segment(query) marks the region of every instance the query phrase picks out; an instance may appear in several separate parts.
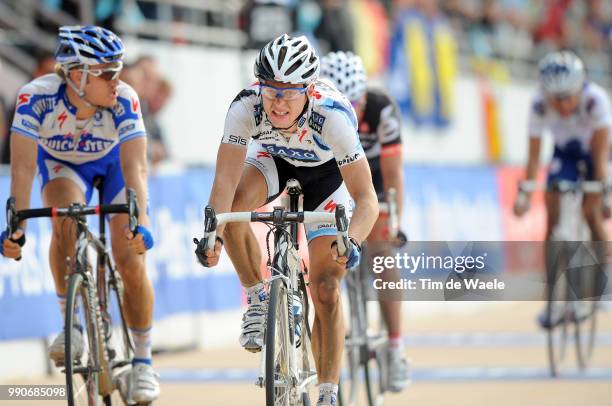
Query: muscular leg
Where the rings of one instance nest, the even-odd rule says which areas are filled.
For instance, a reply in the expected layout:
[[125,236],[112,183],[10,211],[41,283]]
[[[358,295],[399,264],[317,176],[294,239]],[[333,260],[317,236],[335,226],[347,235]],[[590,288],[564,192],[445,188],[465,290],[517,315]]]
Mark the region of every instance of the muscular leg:
[[604,227],[604,222],[602,208],[602,197],[598,194],[585,194],[583,202],[583,215],[591,231],[591,237],[593,241],[607,241],[607,233]]
[[[242,285],[246,287],[251,287],[262,280],[260,268],[261,262],[261,252],[256,238],[249,223],[228,223],[224,232],[225,248],[237,272]],[[267,199],[267,186],[263,174],[253,166],[246,164],[232,204],[232,211],[251,211],[264,205]]]
[[346,271],[343,266],[335,262],[330,256],[330,247],[335,238],[331,236],[322,236],[311,241],[309,245],[310,269],[310,284],[311,294],[315,309],[315,318],[313,330],[312,348],[316,363],[319,382],[328,382],[339,383],[340,367],[343,353],[345,332],[340,293],[340,282]]
[[[67,271],[66,258],[74,256],[74,246],[76,238],[76,228],[73,220],[65,218],[52,218],[52,235],[49,252],[50,267],[53,275],[57,294],[61,296],[65,296],[67,291],[66,278]],[[72,181],[66,178],[56,178],[48,183],[44,188],[43,193],[43,202],[45,206],[54,207],[66,207],[73,203],[77,202],[84,203],[85,199],[83,194],[79,187]]]
[[127,214],[120,214],[113,217],[110,221],[110,228],[113,254],[117,267],[125,286],[124,298],[126,321],[131,328],[142,329],[147,329],[151,327],[153,314],[154,292],[152,285],[146,273],[145,266],[145,254],[141,255],[134,253],[128,249],[127,242],[125,235],[125,228],[128,223],[128,218]]

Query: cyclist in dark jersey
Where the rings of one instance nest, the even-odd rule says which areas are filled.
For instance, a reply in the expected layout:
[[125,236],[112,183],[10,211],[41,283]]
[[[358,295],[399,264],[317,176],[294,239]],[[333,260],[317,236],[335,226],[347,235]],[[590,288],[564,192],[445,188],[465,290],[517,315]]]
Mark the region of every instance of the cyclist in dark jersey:
[[[385,193],[392,188],[396,190],[397,217],[401,218],[403,198],[403,168],[401,129],[398,109],[386,92],[368,86],[366,73],[360,57],[352,52],[331,52],[321,59],[321,76],[330,80],[351,102],[357,114],[359,137],[370,166],[374,186],[380,202],[385,201]],[[398,392],[405,388],[410,381],[408,364],[403,354],[401,328],[401,299],[396,300],[381,300],[380,304],[389,335],[389,361],[390,367],[389,382],[391,390]],[[381,213],[375,225],[367,239],[370,257],[390,256],[394,242],[390,236],[387,218],[387,213]],[[400,277],[396,269],[387,269],[382,275],[383,279],[396,280]]]

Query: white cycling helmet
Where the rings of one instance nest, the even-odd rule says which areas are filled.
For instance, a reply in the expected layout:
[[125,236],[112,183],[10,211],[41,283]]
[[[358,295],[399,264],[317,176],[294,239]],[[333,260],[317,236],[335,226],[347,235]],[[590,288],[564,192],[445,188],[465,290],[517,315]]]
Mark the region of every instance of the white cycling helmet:
[[255,75],[259,80],[275,81],[293,84],[310,84],[318,77],[320,68],[319,60],[313,47],[305,36],[293,37],[283,34],[263,47],[255,61],[254,70]]
[[578,93],[582,88],[585,81],[585,72],[583,63],[577,55],[570,51],[560,51],[547,54],[539,63],[539,73],[540,83],[545,93],[553,95],[570,94]]
[[367,77],[364,66],[360,57],[350,52],[337,51],[329,53],[321,59],[321,76],[329,78],[339,91],[343,93],[350,101],[356,101],[360,99],[366,91],[367,83]]

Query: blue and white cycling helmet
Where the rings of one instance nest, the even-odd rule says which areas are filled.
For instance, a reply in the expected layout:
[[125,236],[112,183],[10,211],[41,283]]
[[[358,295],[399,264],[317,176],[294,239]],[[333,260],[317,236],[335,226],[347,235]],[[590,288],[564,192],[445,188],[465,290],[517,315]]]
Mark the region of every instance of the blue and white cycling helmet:
[[125,49],[123,44],[119,37],[110,30],[96,26],[62,26],[59,30],[59,43],[55,53],[56,60],[64,67],[69,69],[76,66],[86,66],[117,62],[122,61]]
[[367,75],[361,58],[351,52],[338,51],[329,53],[321,59],[321,76],[330,79],[337,89],[341,92],[351,101],[357,101],[365,94],[367,86]]
[[540,83],[545,93],[551,95],[569,95],[578,93],[583,87],[585,80],[585,71],[583,63],[577,55],[570,51],[558,51],[546,55],[539,63],[539,73]]

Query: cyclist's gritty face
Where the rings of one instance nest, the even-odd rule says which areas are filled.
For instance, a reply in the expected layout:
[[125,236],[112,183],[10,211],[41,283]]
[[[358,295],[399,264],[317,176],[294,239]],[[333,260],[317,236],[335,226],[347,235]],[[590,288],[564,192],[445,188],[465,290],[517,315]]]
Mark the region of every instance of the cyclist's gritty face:
[[551,107],[562,117],[567,117],[571,115],[577,108],[579,103],[580,97],[580,93],[571,94],[559,96],[548,95],[548,101]]
[[[263,106],[265,112],[273,127],[284,129],[289,129],[293,127],[294,123],[302,112],[308,100],[308,95],[311,95],[314,85],[310,85],[305,93],[300,94],[298,98],[291,100],[287,100],[282,97],[277,97],[273,100],[262,96]],[[262,84],[279,88],[290,88],[303,87],[303,85],[298,85],[281,82],[271,81],[262,81]]]
[[[110,73],[104,73],[99,76],[95,76],[92,74],[87,74],[87,81],[84,89],[85,95],[85,99],[91,104],[102,107],[113,107],[117,102],[118,92],[117,88],[119,83],[119,75],[114,75],[117,77],[111,78],[112,72]],[[107,64],[91,65],[88,69],[96,73],[116,67],[118,64],[111,63]],[[81,78],[84,73],[79,69],[72,69],[70,72],[71,78],[77,86],[80,84]]]

